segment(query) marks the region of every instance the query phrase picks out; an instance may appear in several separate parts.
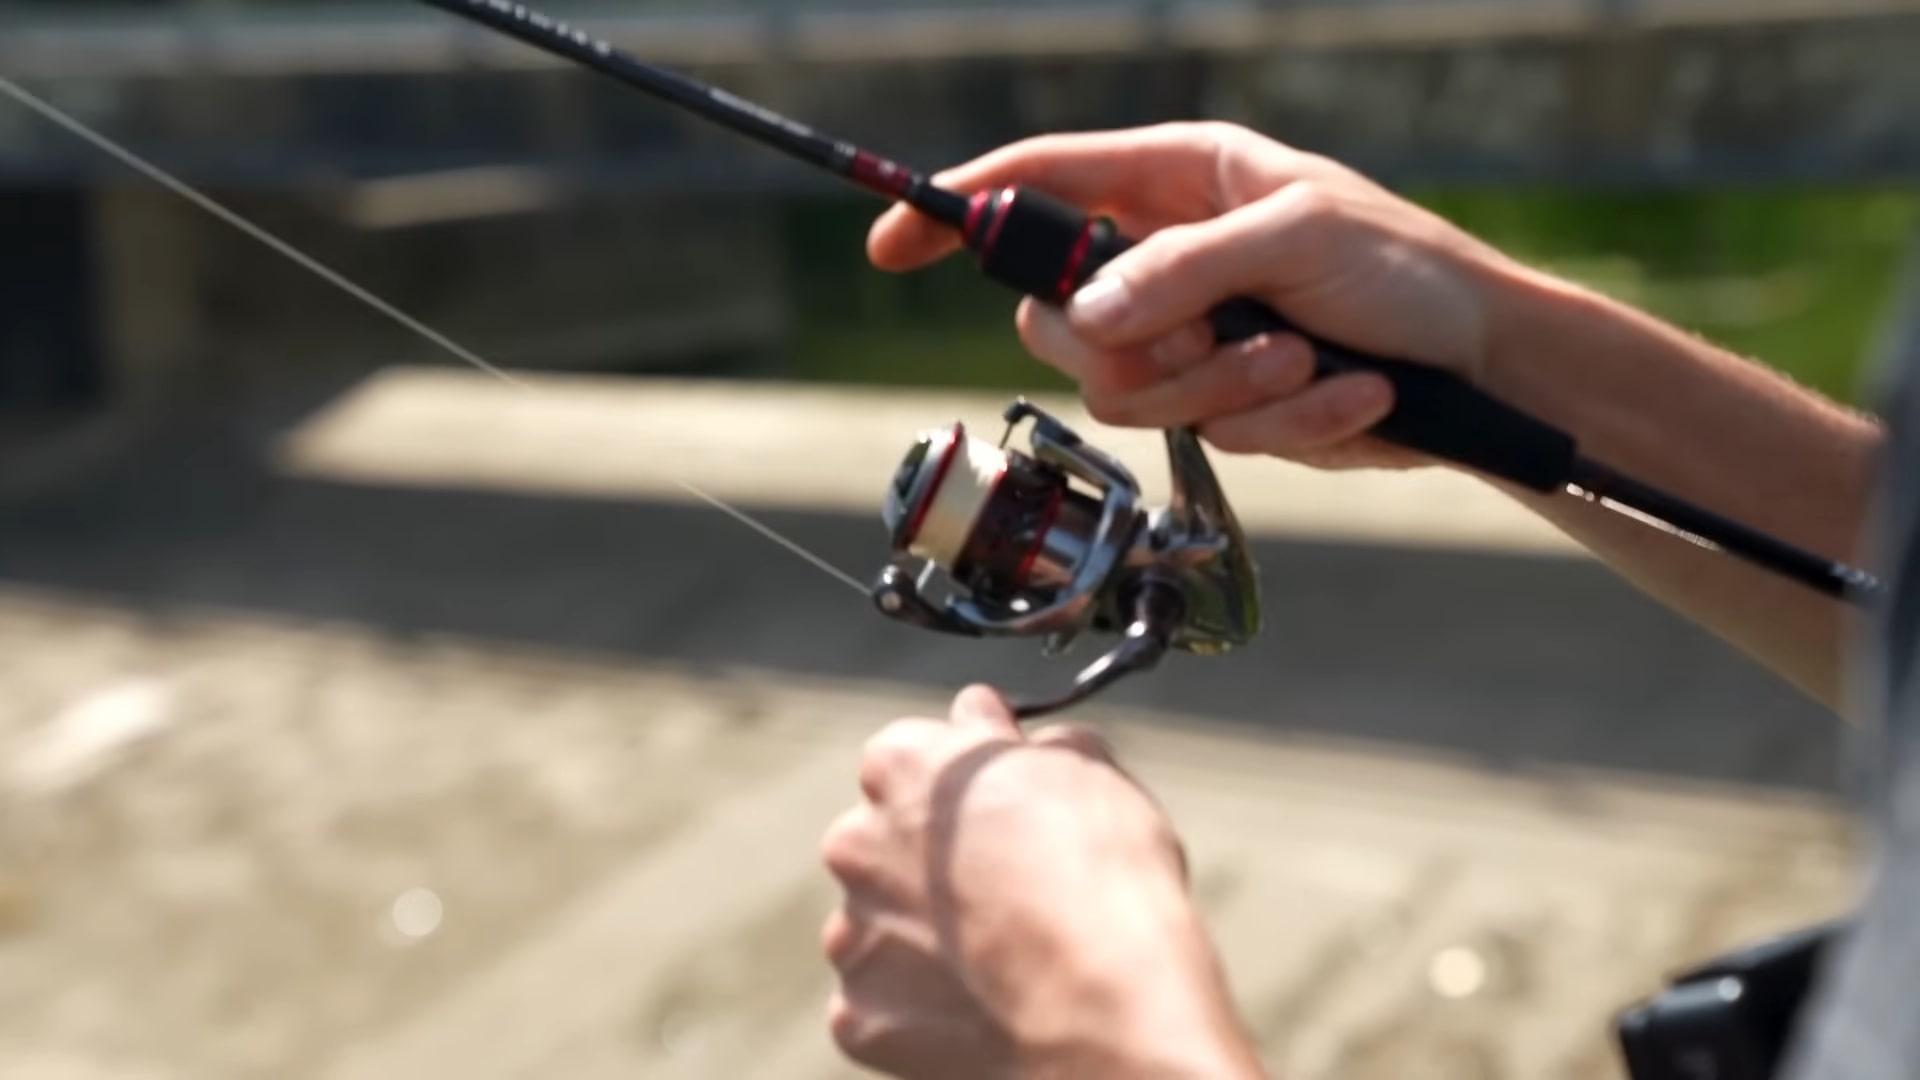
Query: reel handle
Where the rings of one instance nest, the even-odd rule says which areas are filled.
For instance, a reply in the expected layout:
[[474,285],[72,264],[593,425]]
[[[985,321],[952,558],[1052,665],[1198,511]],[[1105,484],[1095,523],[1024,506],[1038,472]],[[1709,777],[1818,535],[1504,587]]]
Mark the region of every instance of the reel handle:
[[1133,619],[1119,644],[1080,671],[1070,689],[1052,698],[1011,702],[1014,718],[1023,723],[1067,709],[1094,696],[1128,676],[1154,668],[1170,649],[1174,628],[1184,616],[1186,599],[1182,590],[1173,583],[1149,571],[1134,584],[1130,601]]
[[[1433,366],[1369,355],[1306,334],[1265,304],[1241,297],[1214,308],[1208,317],[1220,344],[1243,341],[1265,333],[1299,333],[1313,345],[1318,378],[1366,370],[1387,377],[1396,392],[1394,410],[1372,430],[1377,437],[1549,494],[1561,491],[1573,480],[1578,447],[1571,435],[1496,399],[1460,377]],[[1041,301],[1062,305],[1103,266],[1135,244],[1105,219],[1096,219],[1038,190],[1016,186],[975,195],[963,237],[986,276]]]

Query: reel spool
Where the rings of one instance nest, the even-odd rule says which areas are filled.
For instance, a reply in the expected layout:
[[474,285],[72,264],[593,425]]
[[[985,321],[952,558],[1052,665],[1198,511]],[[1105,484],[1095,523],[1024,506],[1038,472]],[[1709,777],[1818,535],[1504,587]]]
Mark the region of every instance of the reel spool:
[[[1173,496],[1167,508],[1143,509],[1139,485],[1125,467],[1037,407],[1021,399],[1006,410],[1007,431],[997,446],[969,434],[962,423],[924,433],[904,457],[887,494],[884,511],[894,557],[878,577],[872,594],[881,613],[908,624],[959,636],[1040,636],[1049,656],[1063,652],[1083,633],[1121,634],[1121,643],[1081,672],[1071,690],[1049,701],[1016,706],[1016,715],[1028,719],[1081,701],[1129,674],[1151,668],[1170,650],[1212,655],[1236,647],[1256,635],[1260,625],[1257,575],[1241,533],[1195,434],[1183,429],[1166,432]],[[1007,446],[1018,423],[1032,419],[1031,454]],[[937,573],[945,576],[948,595],[938,604],[926,595]]]

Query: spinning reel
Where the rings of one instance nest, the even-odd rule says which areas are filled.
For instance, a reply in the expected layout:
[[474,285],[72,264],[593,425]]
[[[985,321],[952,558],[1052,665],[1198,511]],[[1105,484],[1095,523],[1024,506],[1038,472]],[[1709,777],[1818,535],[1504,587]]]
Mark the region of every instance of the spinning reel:
[[[1169,650],[1217,654],[1249,641],[1260,628],[1256,577],[1244,539],[1193,431],[1166,432],[1174,495],[1168,508],[1146,511],[1128,470],[1038,409],[1021,400],[1007,410],[1008,432],[998,448],[974,439],[959,425],[923,436],[903,462],[885,508],[896,558],[877,578],[872,594],[882,613],[915,626],[963,636],[1042,636],[1056,655],[1086,631],[1121,634],[1122,641],[1080,673],[1071,692],[1017,709],[1024,718],[1080,702],[1128,674],[1153,667]],[[1134,244],[1112,224],[1036,189],[1017,185],[967,194],[939,186],[922,173],[687,76],[642,61],[516,0],[420,0],[625,84],[902,205],[953,230],[988,279],[1056,306]],[[1395,408],[1370,431],[1378,438],[1544,495],[1572,494],[1850,603],[1877,604],[1884,590],[1873,575],[1701,507],[1585,456],[1573,435],[1494,397],[1460,376],[1406,359],[1365,353],[1312,336],[1317,378],[1369,371],[1392,384]],[[1207,320],[1220,344],[1301,330],[1263,302],[1240,296],[1210,310]],[[1007,448],[1014,424],[1033,419],[1032,454]],[[946,572],[949,596],[938,603],[925,595],[936,570]]]
[[[1060,655],[1085,633],[1118,634],[1121,641],[1079,673],[1071,689],[1052,699],[1015,705],[1016,717],[1031,719],[1081,702],[1130,674],[1153,669],[1169,651],[1216,655],[1248,642],[1261,628],[1257,573],[1241,530],[1195,433],[1181,428],[1165,432],[1173,495],[1166,508],[1144,508],[1138,483],[1125,466],[1022,398],[1005,410],[1006,431],[997,445],[978,439],[960,423],[923,434],[903,458],[883,508],[895,556],[876,579],[872,595],[881,613],[910,625],[963,637],[1043,637],[1046,655]],[[1007,446],[1019,423],[1031,419],[1030,454]],[[946,577],[946,595],[937,601],[928,595],[937,571]]]

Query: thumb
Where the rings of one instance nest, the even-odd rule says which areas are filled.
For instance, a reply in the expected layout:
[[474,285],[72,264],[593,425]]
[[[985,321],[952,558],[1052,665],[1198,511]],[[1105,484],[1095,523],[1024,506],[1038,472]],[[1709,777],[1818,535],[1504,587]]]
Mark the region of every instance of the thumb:
[[950,711],[950,720],[955,728],[996,738],[1022,740],[1023,736],[1009,704],[999,692],[988,686],[976,684],[966,687],[956,696]]

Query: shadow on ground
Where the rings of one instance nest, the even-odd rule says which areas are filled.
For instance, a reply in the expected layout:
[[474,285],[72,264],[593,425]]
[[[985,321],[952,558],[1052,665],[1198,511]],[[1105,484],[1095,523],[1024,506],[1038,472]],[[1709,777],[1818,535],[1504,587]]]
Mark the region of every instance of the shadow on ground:
[[[1032,642],[954,642],[884,621],[862,596],[708,507],[351,486],[291,479],[260,466],[263,431],[197,427],[190,438],[174,434],[57,489],[0,506],[0,583],[79,592],[155,614],[211,606],[362,624],[399,636],[449,634],[682,663],[710,671],[740,665],[826,677],[878,678],[926,685],[929,711],[962,682],[985,678],[1015,690],[1057,685],[1094,654],[1084,645],[1067,658],[1043,660]],[[1390,742],[1502,768],[1599,767],[1826,792],[1835,790],[1840,729],[1830,714],[1592,565],[1569,560],[1273,541],[1260,546],[1269,628],[1256,648],[1222,659],[1179,658],[1114,693],[1111,700],[1289,732]],[[887,554],[878,519],[777,512],[762,520],[863,579]]]

